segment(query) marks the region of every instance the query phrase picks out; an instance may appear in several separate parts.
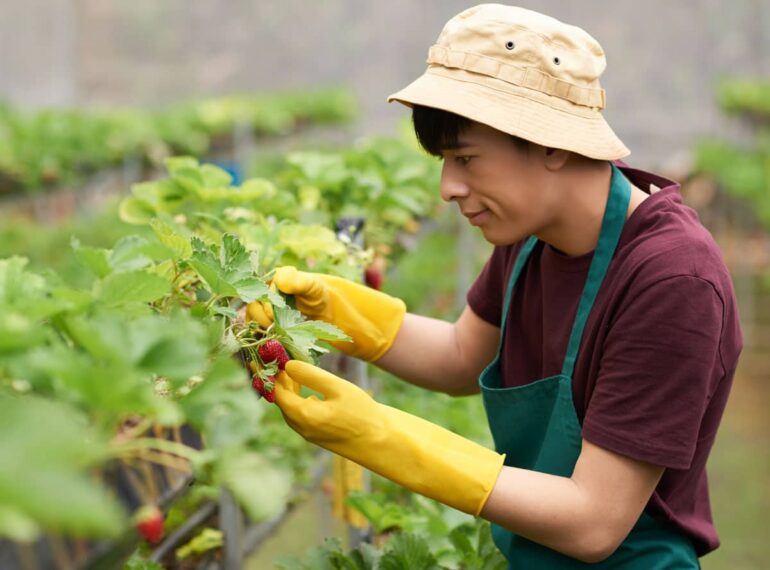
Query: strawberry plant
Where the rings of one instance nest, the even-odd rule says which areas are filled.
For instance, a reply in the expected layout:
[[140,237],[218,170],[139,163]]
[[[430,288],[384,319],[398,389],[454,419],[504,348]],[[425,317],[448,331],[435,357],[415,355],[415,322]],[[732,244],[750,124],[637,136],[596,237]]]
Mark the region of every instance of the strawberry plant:
[[[43,404],[55,411],[7,449],[9,456],[26,453],[25,470],[46,472],[39,501],[27,499],[18,470],[0,476],[0,535],[26,541],[52,530],[68,536],[115,536],[136,521],[138,504],[116,494],[101,476],[117,461],[131,466],[140,461],[194,474],[197,488],[227,489],[253,519],[259,520],[283,507],[293,476],[301,477],[309,456],[305,442],[287,430],[277,409],[259,400],[273,401],[275,377],[289,357],[316,363],[332,342],[350,339],[327,323],[306,320],[288,300],[269,286],[274,268],[285,264],[360,280],[366,267],[381,272],[385,260],[357,241],[335,233],[328,222],[337,216],[365,212],[370,243],[381,244],[432,209],[427,188],[409,187],[409,180],[418,180],[430,166],[401,147],[384,144],[345,155],[346,181],[335,191],[321,193],[321,186],[298,188],[298,178],[255,178],[235,186],[228,172],[190,157],[167,159],[168,177],[135,185],[120,207],[121,218],[143,232],[121,237],[109,247],[95,247],[71,240],[72,256],[81,269],[76,279],[63,278],[50,271],[31,272],[23,258],[0,259],[0,396],[21,412]],[[202,449],[158,434],[151,426],[173,430],[184,424],[193,427],[206,442]],[[83,496],[85,481],[92,496],[80,510],[52,494],[61,490],[73,497]],[[140,504],[158,504],[159,495],[150,487],[140,491]],[[160,534],[157,516],[145,533],[151,543]],[[340,207],[339,200],[360,200],[360,208]],[[71,454],[51,454],[48,439],[58,448]],[[209,110],[208,120],[215,123],[218,112]],[[379,189],[376,196],[354,188]],[[67,430],[66,421],[82,427]],[[52,439],[47,430],[58,430]]]
[[160,164],[164,159],[179,153],[202,156],[212,148],[212,138],[231,134],[236,125],[249,129],[256,135],[270,135],[283,134],[311,122],[325,123],[350,121],[356,113],[356,106],[349,93],[339,90],[320,90],[315,92],[290,93],[250,96],[230,96],[200,101],[182,102],[168,108],[148,111],[136,109],[96,110],[68,109],[47,109],[36,112],[26,112],[3,105],[0,111],[0,193],[23,191],[38,192],[53,185],[78,183],[99,170],[113,166],[130,157],[137,158],[149,164]]
[[749,204],[757,219],[765,227],[770,227],[770,170],[768,166],[770,159],[770,83],[766,80],[743,80],[734,79],[723,81],[719,86],[717,96],[724,113],[737,115],[751,125],[756,137],[751,145],[737,145],[731,142],[714,138],[703,140],[698,144],[695,154],[695,171],[710,176],[729,194]]
[[415,149],[413,144],[396,139],[372,138],[340,151],[305,151],[291,153],[268,164],[255,164],[254,171],[270,176],[278,187],[285,190],[295,198],[295,217],[303,223],[319,223],[332,228],[337,220],[364,218],[364,242],[382,247],[392,255],[398,234],[405,231],[412,233],[420,229],[417,220],[434,215],[440,201],[436,183],[439,178],[440,163]]
[[[5,478],[0,473],[0,496],[4,498],[0,535],[30,540],[44,529],[88,535],[113,534],[125,525],[125,515],[103,487],[87,484],[87,469],[98,469],[110,460],[158,462],[194,472],[200,484],[225,485],[255,520],[282,508],[292,478],[266,459],[259,435],[263,409],[251,392],[251,376],[232,357],[247,353],[268,379],[286,356],[271,360],[259,357],[259,347],[283,346],[291,357],[314,362],[329,349],[322,342],[348,338],[330,324],[307,321],[266,284],[269,273],[259,274],[260,258],[271,258],[269,250],[248,250],[235,234],[220,233],[217,240],[210,240],[213,225],[199,237],[188,227],[157,219],[152,222],[153,236],[127,236],[107,250],[73,243],[75,256],[93,276],[87,287],[72,287],[52,274],[43,276],[28,271],[23,258],[0,260],[0,391],[14,425],[25,425],[10,409],[39,424],[16,441],[6,440],[8,457],[24,456],[27,463],[11,462]],[[187,422],[201,432],[207,444],[203,451],[147,434],[148,425],[176,426]],[[275,320],[265,330],[239,317],[246,303],[270,303]],[[32,477],[44,478],[32,494],[22,490]],[[140,417],[129,430],[122,429],[128,419]],[[76,500],[83,503],[83,509],[65,505]],[[54,501],[50,494],[64,490],[68,491]],[[52,446],[72,453],[52,453]],[[43,405],[52,411],[34,414]],[[19,476],[25,467],[32,475]],[[94,433],[87,436],[81,423]],[[82,458],[74,453],[89,450]],[[56,438],[46,432],[53,427]]]

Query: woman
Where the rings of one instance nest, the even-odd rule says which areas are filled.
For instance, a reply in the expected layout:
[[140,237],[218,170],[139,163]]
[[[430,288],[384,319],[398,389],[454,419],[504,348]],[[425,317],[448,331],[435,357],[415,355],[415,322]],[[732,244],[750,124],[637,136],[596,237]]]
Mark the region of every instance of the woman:
[[[425,150],[443,159],[441,191],[496,248],[468,294],[468,305],[455,324],[407,313],[402,301],[336,277],[280,268],[274,279],[280,290],[297,296],[297,307],[311,317],[334,323],[354,339],[340,348],[419,386],[458,395],[481,392],[497,450],[491,451],[427,421],[379,404],[347,381],[305,363],[290,361],[276,386],[276,400],[289,424],[306,438],[413,490],[492,522],[495,542],[514,568],[699,568],[697,558],[719,546],[710,513],[705,466],[725,405],[742,344],[734,291],[719,250],[692,210],[682,204],[678,184],[618,162],[630,153],[601,116],[606,97],[598,82],[606,63],[600,44],[584,31],[533,11],[486,3],[451,18],[429,51],[428,69],[419,79],[389,98],[411,106],[416,133]],[[322,393],[325,399],[299,397],[297,383]]]

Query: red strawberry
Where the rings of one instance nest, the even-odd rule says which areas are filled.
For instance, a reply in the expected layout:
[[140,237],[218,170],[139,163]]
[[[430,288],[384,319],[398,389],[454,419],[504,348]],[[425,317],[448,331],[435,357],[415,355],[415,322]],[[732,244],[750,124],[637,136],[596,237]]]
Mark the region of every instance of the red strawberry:
[[366,285],[372,288],[377,290],[381,290],[383,281],[383,274],[373,267],[370,267],[365,270],[364,276]]
[[280,370],[284,369],[286,363],[290,358],[282,344],[278,340],[270,339],[258,348],[258,353],[264,364],[269,364],[270,362],[277,361],[277,365]]
[[135,527],[139,534],[150,544],[156,544],[160,542],[164,534],[164,514],[155,506],[145,506],[138,511],[135,517]]
[[275,400],[274,382],[275,380],[273,376],[269,376],[267,382],[255,374],[252,380],[252,387],[264,398],[272,404]]

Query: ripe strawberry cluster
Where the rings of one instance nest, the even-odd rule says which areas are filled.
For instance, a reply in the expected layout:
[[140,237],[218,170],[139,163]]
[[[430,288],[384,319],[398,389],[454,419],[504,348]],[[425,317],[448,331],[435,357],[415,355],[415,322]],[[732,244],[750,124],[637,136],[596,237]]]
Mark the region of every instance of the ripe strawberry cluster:
[[[286,363],[290,358],[284,346],[276,339],[271,339],[259,346],[258,351],[259,357],[266,366],[275,362],[279,370],[283,370]],[[265,380],[255,371],[252,378],[252,387],[264,398],[271,403],[275,401],[275,376],[269,376]]]

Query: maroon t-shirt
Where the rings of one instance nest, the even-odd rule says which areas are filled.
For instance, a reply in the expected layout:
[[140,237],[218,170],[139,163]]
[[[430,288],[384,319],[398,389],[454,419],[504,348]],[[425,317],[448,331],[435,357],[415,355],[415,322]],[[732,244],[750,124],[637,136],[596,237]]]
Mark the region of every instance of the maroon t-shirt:
[[[727,400],[742,343],[734,290],[719,249],[692,209],[682,204],[678,184],[654,175],[622,166],[621,171],[638,187],[646,191],[651,183],[663,189],[644,200],[627,220],[616,251],[587,322],[573,374],[573,398],[584,438],[598,446],[666,469],[646,509],[650,515],[672,522],[690,537],[699,556],[717,548],[719,541],[711,517],[705,465]],[[560,373],[571,329],[593,253],[570,257],[539,241],[531,255],[514,290],[501,357],[502,382],[505,387],[517,386]],[[470,308],[485,321],[500,326],[505,288],[522,242],[496,249],[467,295]]]

